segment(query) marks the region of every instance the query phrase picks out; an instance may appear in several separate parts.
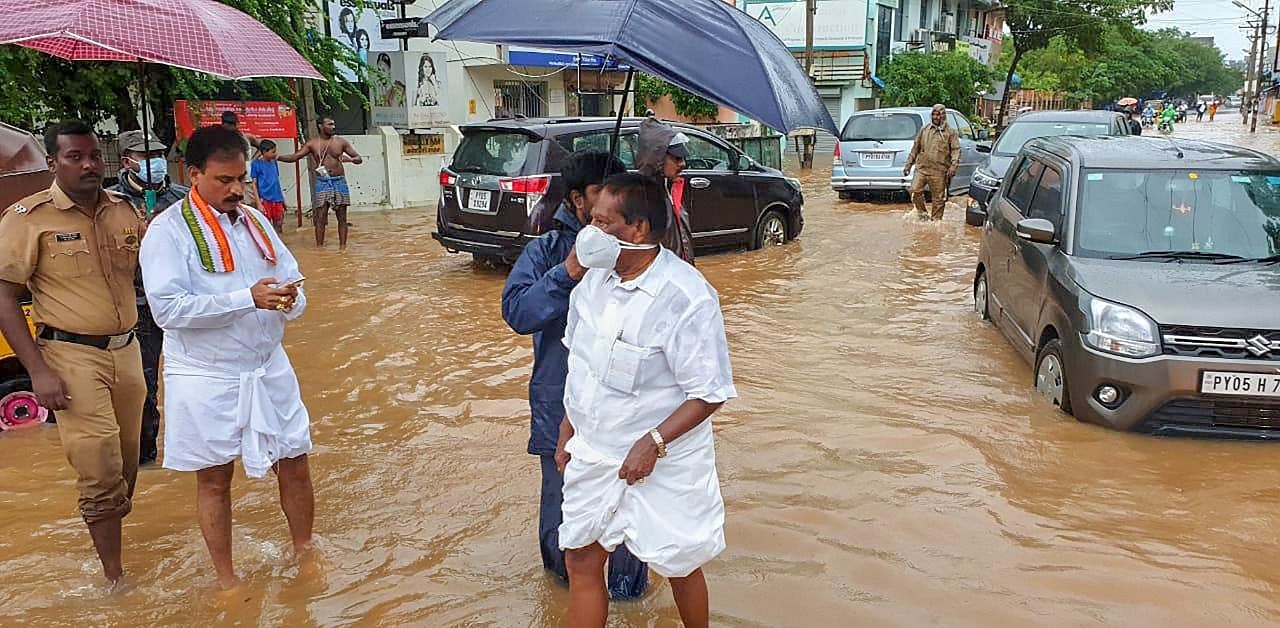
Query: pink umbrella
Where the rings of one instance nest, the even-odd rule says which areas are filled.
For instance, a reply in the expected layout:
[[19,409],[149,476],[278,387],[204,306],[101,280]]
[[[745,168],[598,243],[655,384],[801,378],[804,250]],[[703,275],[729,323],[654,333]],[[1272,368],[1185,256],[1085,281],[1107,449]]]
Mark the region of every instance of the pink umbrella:
[[310,63],[272,31],[245,13],[214,0],[0,0],[0,44],[15,44],[74,61],[102,61],[151,62],[207,73],[221,78],[235,80],[262,77],[287,77],[323,79]]

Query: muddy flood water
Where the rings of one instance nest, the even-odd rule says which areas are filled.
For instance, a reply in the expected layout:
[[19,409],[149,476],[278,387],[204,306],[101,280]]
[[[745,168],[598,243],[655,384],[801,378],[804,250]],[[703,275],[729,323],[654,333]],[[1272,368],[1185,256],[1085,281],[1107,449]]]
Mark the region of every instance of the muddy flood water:
[[[1160,438],[1112,432],[1067,418],[1032,394],[1030,370],[996,331],[972,314],[970,289],[978,238],[955,211],[939,226],[904,222],[904,203],[840,203],[826,186],[830,168],[821,166],[805,179],[807,227],[799,240],[781,248],[701,257],[699,267],[720,292],[740,397],[715,416],[718,457],[727,509],[727,550],[707,567],[714,624],[732,626],[1255,626],[1280,623],[1280,444]],[[0,626],[556,626],[562,618],[568,592],[542,571],[536,541],[538,461],[526,453],[531,340],[511,333],[499,315],[504,272],[473,266],[469,257],[446,254],[430,237],[434,214],[417,211],[356,215],[350,251],[313,250],[304,231],[287,234],[308,278],[310,309],[286,340],[312,414],[320,571],[301,573],[291,561],[274,481],[249,481],[238,470],[233,503],[237,567],[247,583],[245,595],[229,600],[214,591],[211,567],[195,521],[193,476],[144,468],[124,532],[130,588],[109,596],[99,587],[99,567],[75,508],[75,483],[52,426],[0,436]],[[611,626],[678,626],[667,584],[658,581],[643,601],[614,604]],[[1184,124],[1178,134],[1277,147],[1280,135],[1269,129],[1245,136],[1234,111],[1212,124]]]

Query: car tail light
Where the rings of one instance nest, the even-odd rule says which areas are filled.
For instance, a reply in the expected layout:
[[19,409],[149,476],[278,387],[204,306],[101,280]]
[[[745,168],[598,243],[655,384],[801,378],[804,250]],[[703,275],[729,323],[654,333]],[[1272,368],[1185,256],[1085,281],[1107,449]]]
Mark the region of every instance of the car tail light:
[[527,213],[530,217],[549,189],[551,181],[551,175],[538,175],[534,176],[502,179],[499,180],[499,188],[505,192],[525,194],[525,205]]
[[515,193],[544,195],[549,190],[551,179],[551,175],[539,175],[535,176],[501,179],[499,181],[499,186],[502,191]]
[[841,150],[840,143],[838,140],[835,144],[834,153],[834,157],[838,159],[841,157]]
[[442,187],[450,187],[455,185],[458,180],[458,176],[448,171],[442,169],[439,174],[439,182]]

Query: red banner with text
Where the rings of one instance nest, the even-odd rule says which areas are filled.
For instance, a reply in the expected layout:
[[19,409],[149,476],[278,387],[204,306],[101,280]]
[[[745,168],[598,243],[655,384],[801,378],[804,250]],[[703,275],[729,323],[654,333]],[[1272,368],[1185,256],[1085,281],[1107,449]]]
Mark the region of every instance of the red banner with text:
[[176,100],[174,108],[177,136],[184,141],[198,128],[220,124],[223,111],[234,111],[239,119],[239,131],[263,138],[278,139],[292,139],[297,137],[297,118],[295,109],[279,102],[255,101],[196,101]]

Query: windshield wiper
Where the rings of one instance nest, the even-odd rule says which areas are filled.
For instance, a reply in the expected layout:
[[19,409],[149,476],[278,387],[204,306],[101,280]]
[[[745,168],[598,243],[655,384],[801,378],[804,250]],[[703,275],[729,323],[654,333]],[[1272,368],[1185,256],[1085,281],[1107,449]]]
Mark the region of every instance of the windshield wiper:
[[1115,255],[1108,258],[1114,260],[1134,260],[1160,258],[1171,260],[1195,259],[1208,260],[1226,260],[1241,261],[1247,259],[1240,256],[1231,254],[1195,251],[1149,251],[1132,255]]
[[1233,259],[1226,261],[1216,262],[1222,264],[1232,264],[1246,262],[1252,262],[1264,264],[1273,264],[1280,263],[1280,254],[1257,258],[1245,258]]
[[843,138],[842,142],[843,141],[873,141],[880,145],[884,144],[884,141],[880,139],[869,137],[851,137],[849,138]]
[[486,173],[486,168],[482,166],[478,165],[467,165],[456,169],[457,172],[462,173]]

